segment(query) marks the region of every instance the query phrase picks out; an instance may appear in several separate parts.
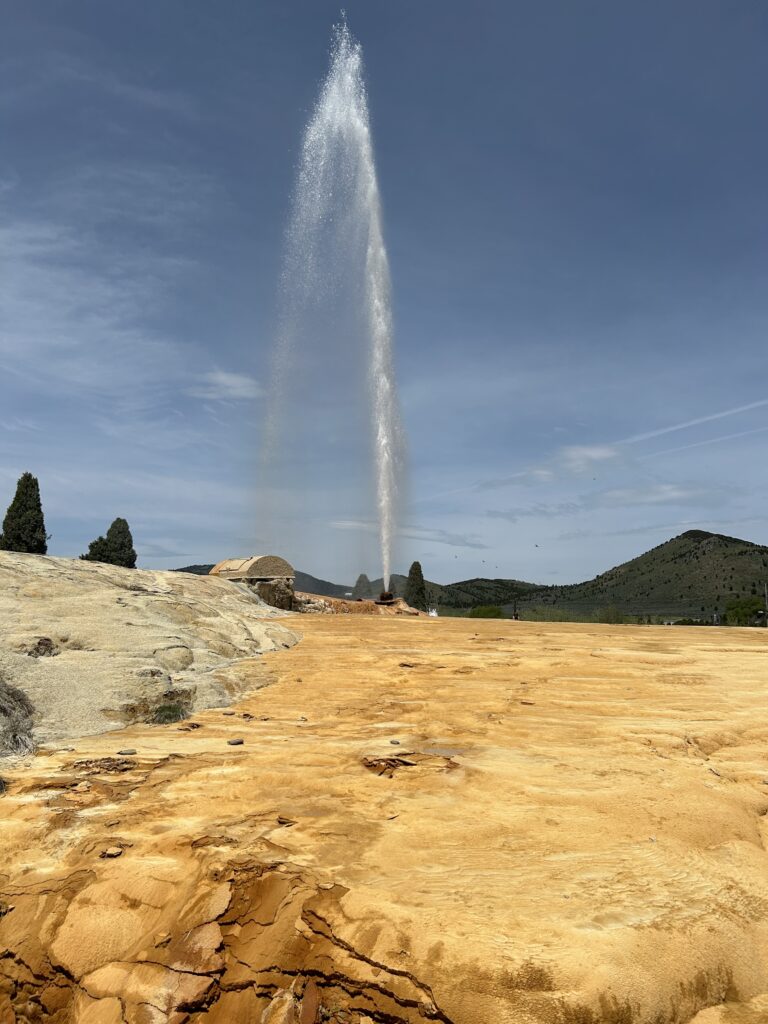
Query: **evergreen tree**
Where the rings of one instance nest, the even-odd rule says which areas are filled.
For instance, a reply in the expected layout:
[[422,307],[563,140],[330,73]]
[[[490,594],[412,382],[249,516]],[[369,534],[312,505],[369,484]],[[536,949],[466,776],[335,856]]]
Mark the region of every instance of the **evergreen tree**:
[[106,563],[129,568],[135,568],[137,555],[133,545],[133,539],[127,521],[122,518],[116,518],[110,526],[105,537],[101,536],[89,544],[88,554],[81,555],[80,559]]
[[100,536],[89,544],[88,553],[80,556],[81,560],[86,560],[105,563],[110,562],[108,545],[105,536]]
[[116,518],[111,525],[107,533],[106,540],[111,556],[110,561],[114,564],[129,568],[136,568],[137,555],[133,545],[133,539],[130,529],[126,520],[122,518]]
[[360,574],[352,591],[352,598],[356,600],[359,599],[369,599],[371,596],[371,584],[369,579],[366,574]]
[[405,587],[404,598],[407,604],[412,607],[422,611],[427,611],[427,600],[425,583],[420,562],[414,561],[410,568]]
[[11,551],[41,554],[47,554],[47,540],[38,480],[30,472],[24,472],[18,481],[15,496],[8,509],[3,524],[2,535],[0,535],[0,549]]

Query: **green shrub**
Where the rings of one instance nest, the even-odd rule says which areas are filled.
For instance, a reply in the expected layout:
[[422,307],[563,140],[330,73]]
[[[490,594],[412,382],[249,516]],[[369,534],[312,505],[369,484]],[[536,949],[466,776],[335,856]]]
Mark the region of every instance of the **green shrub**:
[[158,707],[155,711],[151,720],[152,724],[170,724],[184,719],[188,717],[188,707],[179,702],[169,702]]
[[84,560],[99,562],[130,568],[135,568],[137,555],[133,545],[133,541],[130,529],[126,520],[122,518],[116,518],[110,526],[105,537],[101,536],[89,544],[88,553],[80,556]]
[[724,620],[730,625],[746,626],[758,623],[762,624],[766,616],[758,614],[765,611],[762,597],[755,596],[731,601],[725,607]]
[[595,616],[595,621],[599,623],[608,624],[624,624],[626,618],[617,606],[613,605],[609,605],[596,611]]
[[504,618],[504,614],[502,608],[498,606],[492,606],[478,606],[470,610],[469,617],[476,618]]

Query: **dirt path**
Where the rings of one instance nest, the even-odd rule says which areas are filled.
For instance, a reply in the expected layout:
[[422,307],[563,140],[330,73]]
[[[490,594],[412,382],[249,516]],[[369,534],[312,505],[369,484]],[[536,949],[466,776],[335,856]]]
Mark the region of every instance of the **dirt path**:
[[241,664],[240,672],[270,671],[274,681],[229,711],[198,712],[192,722],[89,737],[8,774],[9,790],[0,802],[0,1022],[50,1020],[57,1024],[151,1024],[200,1020],[270,1024],[451,1022],[459,1024],[681,1024],[706,1007],[768,993],[768,855],[763,844],[768,796],[768,713],[765,633],[754,630],[677,629],[308,615],[284,621],[305,636],[292,650]]

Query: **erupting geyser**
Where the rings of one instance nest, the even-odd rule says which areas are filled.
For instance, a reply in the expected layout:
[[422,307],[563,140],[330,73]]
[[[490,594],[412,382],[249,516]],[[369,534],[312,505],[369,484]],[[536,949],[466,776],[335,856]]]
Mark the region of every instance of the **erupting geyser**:
[[275,350],[265,436],[265,458],[275,458],[289,370],[302,359],[302,345],[316,359],[314,331],[307,329],[308,311],[339,301],[339,316],[357,325],[353,333],[355,343],[366,348],[375,490],[384,587],[388,591],[404,446],[395,384],[392,351],[391,287],[363,71],[362,51],[344,22],[334,29],[330,67],[304,135],[287,237],[282,283],[282,311]]

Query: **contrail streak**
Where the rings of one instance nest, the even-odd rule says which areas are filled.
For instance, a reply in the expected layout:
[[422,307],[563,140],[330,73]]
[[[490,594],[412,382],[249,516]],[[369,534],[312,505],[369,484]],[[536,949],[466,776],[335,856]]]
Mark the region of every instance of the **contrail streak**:
[[667,427],[630,436],[613,443],[620,444],[632,444],[695,426],[746,412],[758,408],[768,406],[768,398],[738,407],[694,419]]
[[660,456],[679,452],[724,441],[732,440],[768,431],[768,426],[757,428],[721,436],[669,449],[653,452],[640,457],[641,460],[651,459]]

